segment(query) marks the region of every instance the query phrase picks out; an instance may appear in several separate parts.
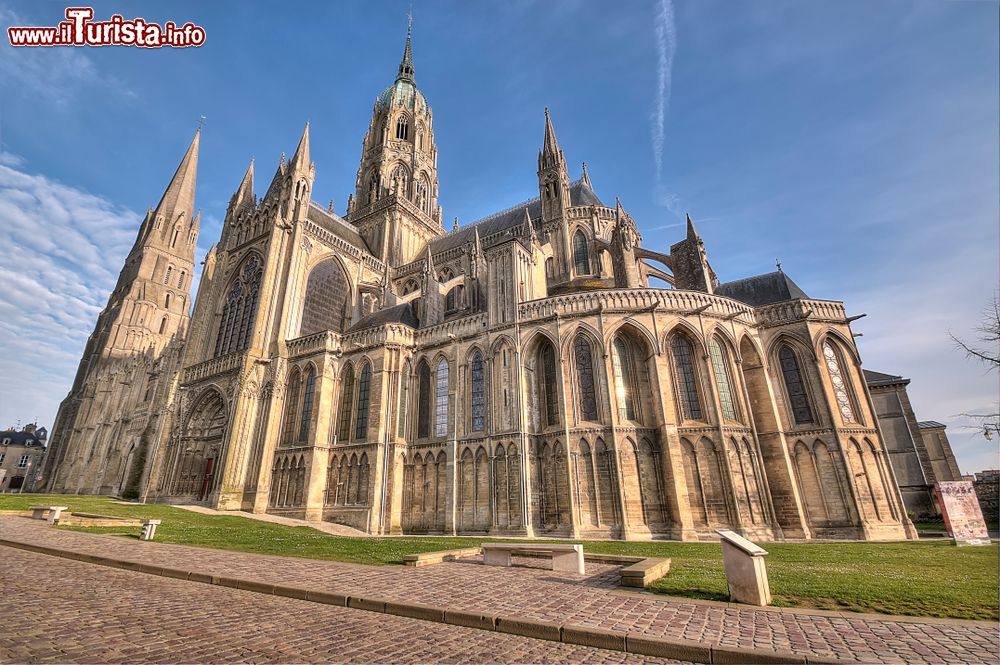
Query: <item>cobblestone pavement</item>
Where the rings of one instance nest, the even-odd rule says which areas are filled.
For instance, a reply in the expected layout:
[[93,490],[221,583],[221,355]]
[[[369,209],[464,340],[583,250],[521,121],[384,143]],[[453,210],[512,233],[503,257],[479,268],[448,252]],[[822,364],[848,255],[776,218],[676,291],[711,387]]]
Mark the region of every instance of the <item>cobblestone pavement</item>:
[[997,623],[882,619],[867,615],[832,616],[802,612],[779,612],[692,603],[650,595],[621,593],[611,588],[616,582],[615,568],[588,564],[588,574],[583,576],[533,567],[487,567],[471,562],[458,562],[413,569],[400,566],[370,566],[220,551],[52,529],[39,520],[0,516],[0,533],[4,538],[223,576],[239,577],[399,601],[423,603],[465,611],[512,615],[530,619],[624,631],[665,639],[680,639],[734,648],[785,651],[816,657],[853,657],[863,662],[950,663],[997,663],[1000,659],[1000,640]]
[[622,652],[588,648],[303,601],[125,571],[3,547],[0,566],[5,601],[0,608],[0,663],[107,663],[111,662],[258,663],[318,662],[357,663],[645,663],[664,662]]

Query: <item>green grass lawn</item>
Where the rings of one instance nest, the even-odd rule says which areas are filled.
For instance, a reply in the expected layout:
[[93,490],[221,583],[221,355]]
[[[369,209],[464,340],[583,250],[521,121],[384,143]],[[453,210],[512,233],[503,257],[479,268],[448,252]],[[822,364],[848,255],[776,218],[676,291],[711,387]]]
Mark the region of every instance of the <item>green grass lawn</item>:
[[[998,544],[983,547],[956,547],[946,540],[897,543],[767,543],[767,567],[775,605],[866,612],[993,620],[998,619]],[[70,510],[128,517],[146,517],[164,519],[157,531],[157,541],[241,551],[370,564],[399,564],[404,554],[473,546],[486,538],[433,537],[351,538],[330,536],[306,527],[290,527],[238,517],[204,515],[162,505],[119,505],[104,497],[78,496],[0,495],[0,510],[18,510],[38,503],[70,506]],[[647,588],[652,592],[697,598],[727,600],[727,588],[718,543],[585,541],[586,552],[671,557],[671,573]],[[136,538],[139,529],[62,527],[104,533],[126,533]]]

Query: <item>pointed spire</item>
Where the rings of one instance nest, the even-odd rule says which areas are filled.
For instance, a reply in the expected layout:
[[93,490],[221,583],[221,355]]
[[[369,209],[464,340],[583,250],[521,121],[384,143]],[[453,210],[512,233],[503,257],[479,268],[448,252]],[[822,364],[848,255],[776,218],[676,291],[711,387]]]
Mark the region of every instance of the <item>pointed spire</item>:
[[251,159],[249,165],[237,190],[234,194],[232,200],[233,204],[238,208],[242,208],[247,205],[255,205],[254,190],[254,159]]
[[406,41],[403,56],[398,71],[397,80],[406,80],[414,83],[414,68],[413,64],[411,40],[412,34],[412,13],[408,19],[408,25]]
[[432,280],[437,281],[437,276],[433,260],[430,244],[428,243],[426,248],[426,252],[424,270],[424,275]]
[[481,257],[483,253],[482,248],[481,237],[480,237],[478,225],[473,227],[475,232],[474,237],[474,251],[477,257]]
[[530,216],[529,210],[526,205],[524,209],[523,230],[523,237],[533,243],[535,242],[536,238],[535,228]]
[[156,215],[162,215],[168,222],[172,222],[180,213],[186,213],[189,220],[193,214],[200,135],[201,128],[199,127],[172,179],[156,208]]
[[309,134],[309,122],[307,121],[304,130],[294,154],[290,162],[293,169],[300,170],[308,170],[310,165]]
[[545,134],[543,148],[543,154],[559,155],[560,151],[554,128],[552,124],[548,108],[545,106]]
[[628,214],[624,210],[619,197],[616,195],[616,219],[623,219]]
[[688,240],[700,240],[700,235],[697,230],[689,214],[686,214],[687,236]]
[[585,160],[582,164],[582,173],[581,180],[587,187],[592,189],[592,186],[587,168]]

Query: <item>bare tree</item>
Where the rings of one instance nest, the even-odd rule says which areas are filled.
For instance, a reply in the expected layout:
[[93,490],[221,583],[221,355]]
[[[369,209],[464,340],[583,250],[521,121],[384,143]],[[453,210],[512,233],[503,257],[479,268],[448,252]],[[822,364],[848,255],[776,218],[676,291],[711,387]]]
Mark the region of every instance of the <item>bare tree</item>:
[[[1000,367],[1000,294],[994,293],[991,305],[984,310],[981,323],[975,329],[978,334],[977,342],[972,344],[965,342],[950,332],[949,335],[958,349],[964,352],[967,358],[977,360],[987,365],[987,371],[993,371]],[[987,439],[991,441],[995,434],[1000,434],[1000,413],[984,414],[964,413],[960,415],[979,421],[975,428],[981,430]]]

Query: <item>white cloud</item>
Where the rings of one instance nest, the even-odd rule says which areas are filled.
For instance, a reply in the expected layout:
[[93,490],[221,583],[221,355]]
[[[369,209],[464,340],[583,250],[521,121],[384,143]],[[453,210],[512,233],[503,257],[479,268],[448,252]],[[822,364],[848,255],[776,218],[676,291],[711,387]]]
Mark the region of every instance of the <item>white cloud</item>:
[[0,386],[0,426],[36,419],[51,427],[58,404],[70,388],[85,342],[117,279],[117,273],[137,231],[141,216],[125,207],[58,182],[0,163],[0,243],[5,249],[5,259],[0,265],[0,324],[0,375],[7,378]]
[[676,48],[676,33],[672,0],[659,0],[655,22],[655,30],[657,53],[657,95],[653,111],[652,140],[655,166],[656,180],[658,184],[661,176],[663,152],[665,141],[665,123],[670,100],[673,59]]

